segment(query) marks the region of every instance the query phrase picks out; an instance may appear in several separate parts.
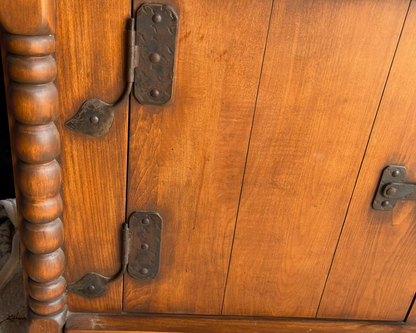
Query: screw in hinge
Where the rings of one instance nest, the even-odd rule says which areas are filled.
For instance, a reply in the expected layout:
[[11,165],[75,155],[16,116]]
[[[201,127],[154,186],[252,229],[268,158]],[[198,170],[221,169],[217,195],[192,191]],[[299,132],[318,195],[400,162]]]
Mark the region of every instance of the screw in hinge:
[[392,174],[393,177],[398,177],[400,175],[400,171],[399,170],[395,170]]
[[381,204],[381,206],[386,207],[390,205],[390,202],[386,200],[387,201],[383,201]]

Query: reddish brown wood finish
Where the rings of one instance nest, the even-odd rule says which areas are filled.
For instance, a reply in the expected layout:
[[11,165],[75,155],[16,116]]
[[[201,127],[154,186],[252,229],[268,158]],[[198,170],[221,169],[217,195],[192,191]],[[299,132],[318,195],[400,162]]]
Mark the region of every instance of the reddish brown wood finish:
[[[406,181],[411,183],[416,182],[416,119],[415,115],[416,103],[416,2],[413,1],[409,10],[375,123],[348,212],[318,313],[318,318],[335,318],[373,320],[404,320],[416,292],[416,267],[415,263],[416,245],[416,203],[412,201],[399,201],[393,211],[375,211],[371,206],[382,170],[389,164],[405,165],[408,171]],[[409,319],[414,318],[412,313]]]
[[293,319],[282,319],[243,317],[173,316],[130,316],[126,315],[116,316],[84,315],[74,314],[68,318],[68,321],[65,327],[65,333],[87,333],[100,332],[111,333],[126,332],[135,333],[150,332],[159,333],[163,332],[190,333],[285,333],[291,332],[302,333],[406,333],[415,332],[416,326],[403,323],[399,323],[358,321],[336,321]]
[[[105,276],[114,276],[120,268],[121,226],[125,219],[126,197],[128,102],[124,103],[117,111],[110,131],[104,137],[96,138],[72,131],[65,127],[64,123],[74,115],[85,101],[92,98],[97,98],[109,103],[117,101],[124,89],[123,69],[125,61],[125,25],[131,11],[131,0],[66,0],[57,2],[57,34],[59,41],[56,46],[56,58],[59,63],[57,85],[59,92],[59,117],[55,123],[62,134],[62,150],[60,158],[65,185],[62,190],[63,201],[72,208],[64,211],[62,220],[71,222],[65,224],[65,241],[64,248],[67,262],[65,277],[69,283],[76,282],[89,272],[96,272]],[[98,298],[90,299],[68,292],[68,307],[70,311],[120,313],[122,304],[122,279],[109,285],[106,294]]]
[[65,268],[65,257],[61,247],[64,241],[63,224],[60,218],[63,210],[63,202],[60,194],[62,179],[60,166],[57,160],[61,149],[60,136],[54,122],[58,109],[58,92],[53,82],[57,74],[57,67],[53,54],[55,50],[55,17],[54,0],[10,1],[0,3],[0,18],[2,25],[8,32],[4,33],[5,67],[6,82],[8,86],[8,108],[14,124],[11,135],[13,153],[16,161],[14,170],[16,180],[22,246],[22,258],[28,297],[29,312],[28,319],[28,331],[32,333],[43,332],[53,333],[62,331],[62,327],[66,319],[66,282],[62,275]]
[[[136,280],[126,275],[123,310],[130,312],[220,314],[244,166],[268,26],[272,1],[210,0],[181,0],[168,2],[179,14],[178,45],[176,52],[175,86],[172,100],[164,106],[139,105],[133,96],[131,104],[129,152],[128,215],[137,210],[157,210],[164,219],[161,250],[160,273],[155,280]],[[135,1],[135,9],[144,1]]]
[[409,5],[409,0],[392,1],[278,0],[274,5],[250,144],[223,310],[224,315],[255,315],[287,317],[311,317],[315,316],[360,165]]

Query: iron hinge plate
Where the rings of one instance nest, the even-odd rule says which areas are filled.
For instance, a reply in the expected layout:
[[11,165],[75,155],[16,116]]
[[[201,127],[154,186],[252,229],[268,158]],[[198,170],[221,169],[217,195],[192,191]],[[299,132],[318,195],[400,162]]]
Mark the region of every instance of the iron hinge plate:
[[126,71],[125,76],[126,86],[122,95],[115,104],[110,104],[98,99],[91,99],[84,102],[76,114],[64,124],[70,130],[94,137],[100,137],[108,133],[113,123],[115,112],[128,100],[134,83],[134,96],[141,105],[163,105],[170,101],[173,93],[174,68],[178,25],[178,17],[172,8],[162,4],[148,3],[142,5],[138,10],[136,23],[133,18],[128,18],[126,29],[127,44],[126,51]]
[[161,243],[162,221],[161,217],[157,212],[141,211],[135,211],[131,216],[129,220],[129,224],[123,222],[122,229],[122,246],[121,267],[118,273],[112,277],[106,277],[94,272],[88,273],[78,281],[68,285],[68,292],[76,294],[86,298],[96,298],[105,295],[107,289],[107,285],[120,279],[124,274],[126,269],[131,276],[136,279],[154,279],[159,273],[160,251]]
[[130,216],[129,225],[131,233],[131,241],[129,263],[128,268],[128,272],[134,279],[151,279],[156,277],[159,273],[160,252],[162,225],[162,217],[156,212],[136,211]]
[[149,3],[141,5],[136,14],[136,45],[138,45],[138,54],[139,58],[134,62],[138,65],[135,72],[134,89],[134,94],[139,103],[146,105],[160,105],[165,104],[171,99],[173,91],[173,85],[177,30],[178,26],[178,17],[171,7],[160,4]]

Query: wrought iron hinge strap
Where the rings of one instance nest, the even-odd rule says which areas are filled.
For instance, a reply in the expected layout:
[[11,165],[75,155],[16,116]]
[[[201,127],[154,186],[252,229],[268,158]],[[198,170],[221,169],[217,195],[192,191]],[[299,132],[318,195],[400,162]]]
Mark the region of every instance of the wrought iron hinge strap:
[[163,4],[148,3],[141,6],[137,12],[137,28],[135,32],[135,21],[132,17],[128,19],[126,27],[127,42],[126,53],[126,72],[125,76],[126,86],[122,96],[115,104],[108,104],[98,99],[91,99],[86,101],[75,115],[65,123],[66,127],[74,131],[96,137],[104,136],[110,129],[113,122],[115,111],[126,101],[130,94],[134,82],[134,95],[138,102],[144,105],[162,105],[170,101],[172,96],[178,19],[176,14],[171,7]]
[[127,223],[123,223],[122,228],[122,248],[121,267],[117,274],[112,277],[106,277],[96,273],[88,273],[82,278],[78,281],[74,283],[68,285],[67,290],[72,293],[88,298],[92,298],[99,297],[105,294],[107,287],[107,285],[118,280],[123,276],[126,271],[129,259],[130,245],[130,231]]
[[129,217],[129,223],[123,223],[122,228],[122,244],[121,267],[117,274],[112,277],[106,277],[96,273],[88,273],[78,281],[68,285],[67,291],[87,298],[96,298],[104,295],[107,289],[107,285],[118,280],[125,274],[127,270],[131,277],[138,279],[154,279],[159,273],[159,265],[162,222],[161,216],[156,212],[140,211],[136,211]]
[[115,113],[128,98],[132,90],[134,80],[135,64],[135,34],[134,27],[135,21],[133,18],[129,18],[126,26],[127,36],[126,35],[127,43],[126,75],[126,85],[123,94],[115,104],[108,104],[98,99],[91,99],[84,102],[79,111],[69,120],[65,124],[66,127],[74,131],[89,135],[95,137],[99,137],[105,135],[110,129],[112,125]]

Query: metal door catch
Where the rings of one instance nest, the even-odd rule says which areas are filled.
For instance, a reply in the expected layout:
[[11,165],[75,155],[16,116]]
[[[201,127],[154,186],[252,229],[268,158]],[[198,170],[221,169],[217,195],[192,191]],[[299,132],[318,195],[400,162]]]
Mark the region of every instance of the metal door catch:
[[107,285],[120,279],[127,270],[131,277],[138,279],[154,279],[159,273],[159,265],[162,223],[162,218],[157,212],[139,211],[135,211],[131,216],[128,224],[123,222],[122,233],[122,246],[121,267],[118,273],[113,277],[106,277],[94,272],[88,273],[77,282],[69,284],[67,290],[72,293],[88,298],[94,298],[103,296],[106,293]]
[[375,210],[390,211],[395,207],[398,200],[416,200],[416,184],[406,183],[405,182],[407,174],[407,170],[405,166],[393,165],[388,165],[383,171],[372,206]]

